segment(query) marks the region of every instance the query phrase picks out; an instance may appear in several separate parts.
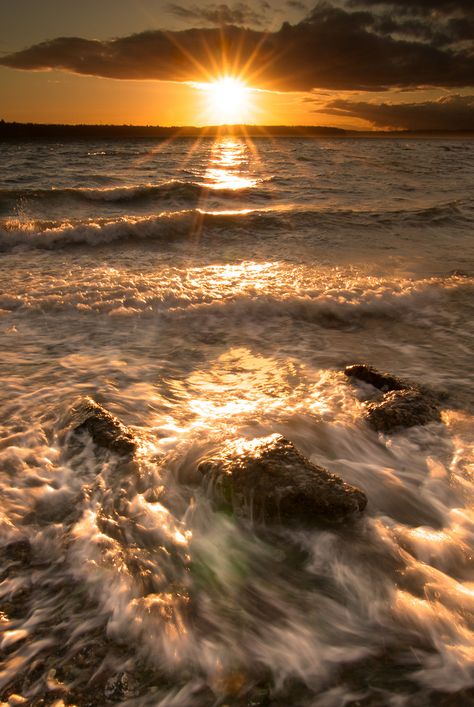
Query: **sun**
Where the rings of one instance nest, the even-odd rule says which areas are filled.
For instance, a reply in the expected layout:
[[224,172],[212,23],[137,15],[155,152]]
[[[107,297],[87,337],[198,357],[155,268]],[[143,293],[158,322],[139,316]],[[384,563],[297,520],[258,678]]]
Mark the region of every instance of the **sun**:
[[199,84],[199,88],[206,91],[206,97],[207,101],[206,110],[211,121],[218,123],[234,124],[243,123],[249,117],[251,110],[250,88],[241,80],[233,77],[226,77],[204,84]]

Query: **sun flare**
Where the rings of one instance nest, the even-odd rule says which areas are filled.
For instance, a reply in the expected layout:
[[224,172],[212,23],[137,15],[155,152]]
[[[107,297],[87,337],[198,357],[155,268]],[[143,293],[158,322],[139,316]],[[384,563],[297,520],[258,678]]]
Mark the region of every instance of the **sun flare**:
[[199,87],[206,92],[207,104],[206,109],[210,119],[214,122],[232,124],[245,122],[249,117],[251,110],[250,88],[244,82],[239,79],[231,77],[225,77],[206,84],[200,84]]

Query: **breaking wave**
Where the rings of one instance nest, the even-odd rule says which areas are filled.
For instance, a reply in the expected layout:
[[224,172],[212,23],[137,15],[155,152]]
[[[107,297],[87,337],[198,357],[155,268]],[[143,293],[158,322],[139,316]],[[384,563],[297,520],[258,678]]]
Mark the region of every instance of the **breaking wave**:
[[163,212],[155,216],[134,217],[126,216],[110,219],[101,219],[73,222],[60,222],[41,220],[23,222],[17,219],[10,219],[4,223],[0,229],[0,249],[7,250],[18,247],[48,249],[61,248],[76,244],[99,245],[132,239],[156,239],[171,240],[176,237],[201,238],[204,226],[208,229],[240,226],[266,228],[276,225],[276,216],[269,212],[247,210],[227,212],[208,212],[197,209],[192,210]]
[[294,205],[273,205],[269,207],[228,210],[207,210],[199,208],[184,209],[143,216],[131,215],[109,218],[59,220],[10,218],[0,221],[0,250],[7,250],[18,247],[50,249],[66,247],[75,244],[100,245],[128,239],[172,239],[180,236],[194,238],[205,237],[208,230],[221,229],[228,233],[235,229],[257,236],[263,232],[288,234],[309,229],[323,237],[327,229],[340,231],[366,229],[378,229],[384,226],[418,227],[422,224],[427,228],[447,225],[463,227],[471,218],[467,208],[461,209],[458,205],[449,203],[443,206],[412,210],[378,211],[364,210],[311,208]]
[[52,203],[56,202],[76,200],[85,202],[122,203],[131,204],[135,203],[168,201],[193,202],[209,195],[224,200],[235,200],[241,198],[268,199],[271,195],[263,189],[252,187],[235,189],[208,185],[204,182],[194,182],[178,180],[170,180],[160,184],[146,184],[131,186],[117,186],[100,188],[84,187],[79,187],[40,189],[0,189],[0,206],[6,207],[17,202],[26,200],[48,202]]
[[[89,275],[64,280],[59,292],[48,280],[37,281],[33,293],[0,294],[0,308],[3,312],[24,311],[57,314],[62,311],[127,317],[160,316],[169,320],[187,320],[186,327],[199,329],[205,321],[222,321],[231,329],[243,321],[267,324],[272,320],[286,318],[299,322],[314,323],[330,329],[355,330],[370,323],[411,322],[419,327],[453,326],[452,314],[445,313],[446,304],[474,300],[474,278],[461,274],[417,280],[380,280],[368,278],[354,281],[329,278],[308,280],[305,291],[301,292],[300,281],[304,281],[306,275],[295,269],[292,273],[280,262],[260,263],[244,262],[234,267],[220,266],[197,268],[190,273],[174,268],[158,277],[144,274],[132,280],[118,278],[117,272],[99,267]],[[258,279],[258,291],[254,286]]]

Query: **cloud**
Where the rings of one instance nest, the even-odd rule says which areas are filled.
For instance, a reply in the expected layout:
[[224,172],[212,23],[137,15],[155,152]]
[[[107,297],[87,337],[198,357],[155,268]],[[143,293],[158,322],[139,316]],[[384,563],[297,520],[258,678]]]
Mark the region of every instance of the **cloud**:
[[287,0],[286,4],[289,8],[298,10],[303,11],[307,11],[307,5],[299,0]]
[[473,9],[472,0],[349,0],[347,4],[351,7],[389,7],[399,12],[406,14],[418,14],[431,15],[435,14],[448,15],[459,13],[471,14]]
[[384,103],[378,104],[367,102],[356,102],[343,99],[339,99],[332,101],[320,110],[326,114],[348,117],[360,118],[369,121],[374,127],[413,130],[474,130],[474,95],[466,96],[453,95],[443,97],[435,101],[419,103]]
[[468,48],[439,46],[432,36],[424,37],[394,37],[379,28],[380,16],[366,10],[352,11],[321,2],[299,24],[284,23],[279,31],[266,32],[234,26],[194,28],[178,32],[155,30],[107,41],[102,41],[71,37],[60,37],[0,58],[0,64],[17,69],[32,70],[59,69],[76,73],[120,79],[148,79],[182,81],[204,81],[225,71],[239,72],[247,65],[244,73],[252,85],[288,91],[306,91],[316,88],[344,90],[379,90],[425,86],[460,87],[474,85],[474,53]]
[[440,1],[422,0],[348,0],[348,7],[356,8],[372,14],[373,20],[373,25],[377,32],[394,36],[410,37],[439,46],[453,45],[459,42],[474,39],[474,5],[472,0],[444,0]]
[[255,25],[260,26],[265,24],[267,17],[265,11],[268,7],[266,2],[262,3],[259,10],[245,2],[238,2],[231,6],[225,3],[212,3],[207,5],[201,6],[196,5],[188,6],[177,4],[168,4],[168,10],[170,13],[185,19],[213,25],[231,25],[244,26]]

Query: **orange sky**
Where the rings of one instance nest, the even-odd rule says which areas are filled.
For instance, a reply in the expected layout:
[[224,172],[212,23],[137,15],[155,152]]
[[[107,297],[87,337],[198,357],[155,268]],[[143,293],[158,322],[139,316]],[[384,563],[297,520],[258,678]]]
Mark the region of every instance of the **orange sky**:
[[[468,127],[474,124],[474,55],[464,37],[463,22],[470,20],[467,0],[451,0],[444,15],[435,1],[437,13],[427,13],[428,0],[393,0],[390,17],[377,0],[338,0],[311,8],[302,2],[248,0],[236,3],[170,4],[160,0],[83,0],[80,8],[59,0],[18,0],[0,5],[0,80],[2,100],[0,118],[9,121],[35,122],[197,125],[243,122],[253,124],[326,125],[349,128]],[[232,95],[203,90],[194,81],[214,81],[220,76],[237,76],[248,83],[249,90],[238,107],[231,111]]]
[[185,83],[154,81],[126,81],[74,75],[58,71],[38,72],[11,71],[0,67],[0,79],[2,86],[3,104],[0,117],[7,121],[39,122],[127,124],[196,125],[217,124],[223,122],[244,122],[250,124],[267,124],[336,125],[344,127],[367,127],[367,121],[339,118],[321,113],[315,114],[312,106],[305,101],[305,93],[284,93],[256,90],[249,90],[247,105],[235,121],[221,120],[221,113],[214,110],[207,92]]

